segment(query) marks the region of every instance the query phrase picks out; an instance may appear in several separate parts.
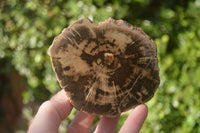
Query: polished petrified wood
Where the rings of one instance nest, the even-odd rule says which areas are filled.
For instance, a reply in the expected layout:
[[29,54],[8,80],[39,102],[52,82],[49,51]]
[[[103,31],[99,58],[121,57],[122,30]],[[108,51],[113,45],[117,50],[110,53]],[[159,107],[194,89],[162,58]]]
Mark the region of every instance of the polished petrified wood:
[[99,114],[109,116],[115,116],[139,104],[144,103],[151,99],[159,85],[160,81],[157,54],[157,47],[153,40],[139,28],[133,26],[122,20],[115,20],[111,18],[97,24],[93,23],[85,17],[84,19],[79,20],[67,28],[64,29],[61,34],[56,37],[50,47],[50,54],[53,67],[60,85],[66,92],[73,106],[79,110],[90,113]]

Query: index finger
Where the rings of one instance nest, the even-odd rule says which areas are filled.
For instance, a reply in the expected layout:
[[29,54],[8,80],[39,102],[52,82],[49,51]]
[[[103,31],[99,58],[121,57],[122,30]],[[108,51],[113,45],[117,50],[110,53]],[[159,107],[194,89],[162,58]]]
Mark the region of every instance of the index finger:
[[127,119],[122,127],[120,131],[120,133],[138,133],[140,130],[146,118],[148,113],[148,109],[146,105],[144,104],[140,104],[142,105],[139,105],[134,109],[131,111]]
[[39,133],[46,132],[50,132],[54,133],[58,131],[59,126],[62,120],[67,117],[70,113],[73,107],[70,102],[70,101],[66,95],[65,91],[63,90],[61,90],[54,96],[49,100],[43,103],[40,107],[36,115],[29,128],[28,133],[35,133],[35,132]]

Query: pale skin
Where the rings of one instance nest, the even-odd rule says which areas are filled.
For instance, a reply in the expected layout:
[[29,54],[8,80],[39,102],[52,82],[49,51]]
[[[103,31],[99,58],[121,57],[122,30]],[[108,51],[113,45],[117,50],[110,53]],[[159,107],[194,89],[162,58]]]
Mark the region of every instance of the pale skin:
[[[57,133],[61,122],[70,114],[73,107],[70,102],[64,90],[61,90],[54,96],[49,100],[43,103],[40,107],[28,130],[28,133]],[[148,113],[148,109],[146,105],[145,104],[141,104],[132,110],[129,115],[123,126],[121,128],[119,132],[120,133],[138,133],[140,130],[146,118]],[[80,111],[78,111],[68,128],[66,133],[88,133],[90,130],[90,128],[95,117],[95,115],[87,114]],[[119,116],[118,116],[114,118],[109,118],[105,116],[103,116],[99,122],[94,132],[95,133],[115,133],[116,131],[117,124],[119,119]]]

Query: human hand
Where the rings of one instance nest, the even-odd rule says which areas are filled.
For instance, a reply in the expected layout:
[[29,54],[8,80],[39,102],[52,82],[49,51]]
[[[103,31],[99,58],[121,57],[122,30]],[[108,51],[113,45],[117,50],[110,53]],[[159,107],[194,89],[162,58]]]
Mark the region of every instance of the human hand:
[[[57,133],[61,122],[63,120],[69,115],[73,107],[70,102],[64,90],[61,90],[54,96],[48,101],[44,102],[40,107],[38,111],[29,128],[28,133]],[[148,111],[147,106],[144,104],[138,106],[130,112],[130,114],[119,132],[122,133],[138,133],[142,126],[145,119],[146,119]],[[75,117],[69,126],[69,127],[67,131],[69,133],[88,133],[90,130],[90,128],[95,117],[95,115],[87,114],[80,111],[78,111]],[[119,117],[119,116],[114,118],[110,118],[103,116],[99,122],[96,129],[93,133],[114,133],[116,129]]]

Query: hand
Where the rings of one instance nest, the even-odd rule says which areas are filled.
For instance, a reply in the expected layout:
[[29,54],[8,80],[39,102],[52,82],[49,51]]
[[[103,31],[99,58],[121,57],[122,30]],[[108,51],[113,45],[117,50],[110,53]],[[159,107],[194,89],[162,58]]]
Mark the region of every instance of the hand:
[[[58,131],[59,126],[62,120],[64,120],[70,113],[73,107],[68,99],[64,90],[62,90],[59,92],[53,97],[48,101],[44,102],[40,107],[38,111],[29,128],[28,133],[57,133]],[[146,119],[148,111],[147,106],[144,104],[138,106],[130,112],[130,114],[122,127],[120,131],[120,133],[138,133],[142,126],[145,119]],[[95,117],[95,115],[87,114],[80,111],[78,111],[75,117],[72,122],[69,126],[68,131],[68,133],[88,133],[90,129],[92,123]],[[110,118],[103,116],[97,126],[95,133],[113,133],[115,132],[119,116],[115,118]]]

